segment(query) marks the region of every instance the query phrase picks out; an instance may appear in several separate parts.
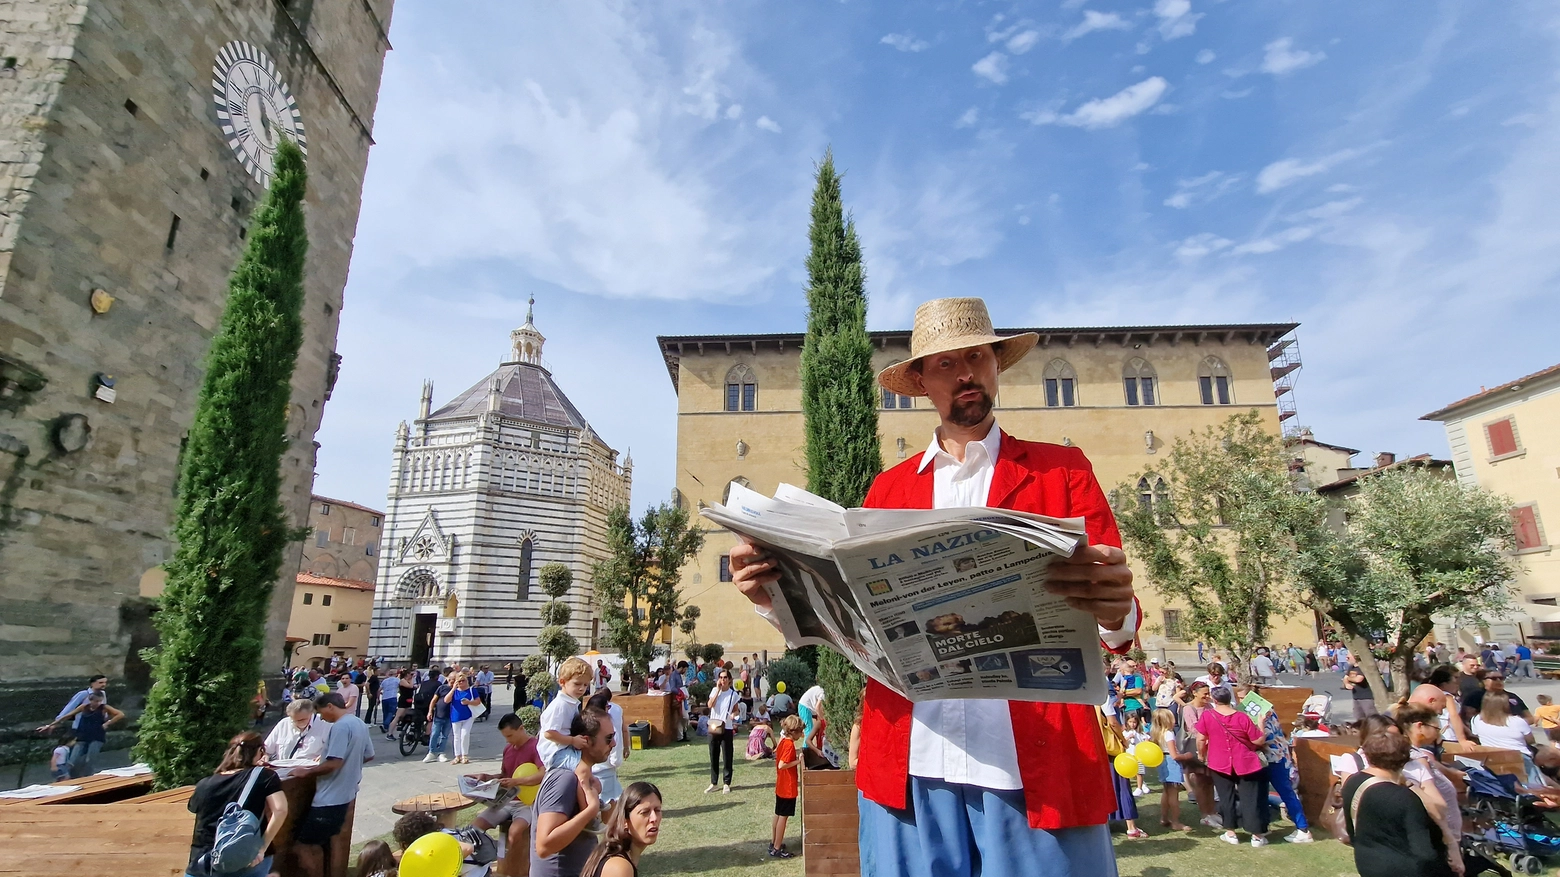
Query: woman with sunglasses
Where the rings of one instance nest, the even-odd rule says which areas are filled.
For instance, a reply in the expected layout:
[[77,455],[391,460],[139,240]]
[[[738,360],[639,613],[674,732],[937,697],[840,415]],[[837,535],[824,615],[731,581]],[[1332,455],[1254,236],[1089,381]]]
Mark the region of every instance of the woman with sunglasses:
[[1447,847],[1449,864],[1455,872],[1461,873],[1464,869],[1460,848],[1463,825],[1456,790],[1437,754],[1442,732],[1441,718],[1432,708],[1418,703],[1406,703],[1399,707],[1395,718],[1410,742],[1410,759],[1403,769],[1403,776],[1416,784],[1427,811],[1441,830]]
[[[716,687],[711,693],[708,701],[709,713],[708,719],[711,784],[705,790],[706,794],[714,790],[718,782],[723,783],[722,794],[729,793],[732,779],[735,726],[740,695],[733,687],[733,678],[730,670],[721,667],[716,676]],[[724,760],[724,772],[720,770],[722,756]]]

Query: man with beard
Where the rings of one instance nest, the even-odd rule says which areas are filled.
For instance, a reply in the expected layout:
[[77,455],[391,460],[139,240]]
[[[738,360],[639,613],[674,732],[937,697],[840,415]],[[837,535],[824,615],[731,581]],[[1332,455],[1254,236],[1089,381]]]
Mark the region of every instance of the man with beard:
[[[1113,877],[1117,872],[1106,820],[1116,805],[1101,733],[1093,706],[953,698],[913,704],[879,683],[869,680],[863,707],[858,768],[861,873],[891,877],[957,877],[1023,875],[1027,877]],[[878,476],[864,503],[875,508],[949,508],[991,506],[1085,520],[1090,545],[1053,564],[1047,588],[1097,619],[1105,648],[1125,653],[1141,620],[1114,517],[1087,458],[1076,448],[1020,440],[1002,433],[992,412],[999,374],[1034,348],[1037,335],[997,336],[981,299],[959,298],[927,302],[917,309],[909,359],[880,372],[878,382],[893,393],[930,398],[942,421],[927,451]],[[777,573],[772,559],[754,545],[738,544],[729,554],[734,583],[768,618]]]

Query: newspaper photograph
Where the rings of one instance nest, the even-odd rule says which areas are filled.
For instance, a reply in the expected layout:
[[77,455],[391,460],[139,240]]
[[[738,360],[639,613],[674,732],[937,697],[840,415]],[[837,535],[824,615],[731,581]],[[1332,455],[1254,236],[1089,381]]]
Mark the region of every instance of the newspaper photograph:
[[773,606],[768,615],[791,647],[824,643],[846,655],[861,671],[913,701],[949,698],[982,698],[1095,704],[1104,701],[1107,692],[1095,620],[1044,588],[1053,559],[1069,556],[1086,541],[1082,519],[1059,519],[995,508],[912,510],[845,509],[786,484],[771,499],[733,483],[726,504],[705,507],[700,514],[772,554],[780,579],[769,588]]

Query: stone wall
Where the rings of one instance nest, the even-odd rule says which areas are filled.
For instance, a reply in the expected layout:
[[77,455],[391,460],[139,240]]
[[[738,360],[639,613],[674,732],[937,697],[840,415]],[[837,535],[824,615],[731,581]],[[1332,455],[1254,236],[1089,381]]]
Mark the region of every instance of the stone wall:
[[[128,623],[143,574],[168,559],[181,441],[193,415],[206,349],[222,313],[227,276],[242,251],[250,213],[265,193],[234,157],[215,121],[211,65],[224,43],[243,39],[270,54],[297,100],[308,140],[310,255],[306,273],[305,338],[294,377],[284,472],[284,502],[297,525],[306,523],[316,446],[356,223],[391,2],[320,4],[300,23],[280,0],[94,0],[86,4],[42,0],[0,3],[0,275],[0,504],[0,654],[6,658],[5,682],[78,678],[98,671],[122,679],[131,649],[144,644],[144,622]],[[285,558],[268,621],[268,664],[279,664],[300,545]],[[93,397],[98,374],[114,377],[116,398],[110,403]],[[97,288],[116,299],[107,313],[95,314],[88,302]]]

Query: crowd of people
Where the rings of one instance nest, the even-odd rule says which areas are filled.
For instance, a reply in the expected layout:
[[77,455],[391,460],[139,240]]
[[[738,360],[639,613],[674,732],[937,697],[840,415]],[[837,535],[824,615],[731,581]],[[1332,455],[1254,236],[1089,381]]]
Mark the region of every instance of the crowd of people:
[[[197,818],[187,871],[193,877],[215,874],[266,875],[273,869],[269,848],[289,812],[281,781],[288,776],[315,776],[316,790],[307,812],[295,815],[294,848],[305,874],[324,874],[326,850],[343,827],[347,810],[357,795],[364,765],[374,759],[372,729],[394,740],[403,722],[427,727],[427,762],[469,763],[471,725],[488,719],[497,677],[486,665],[396,668],[362,660],[320,667],[283,668],[286,681],[280,703],[269,702],[262,687],[255,696],[256,729],[275,706],[284,713],[263,737],[257,729],[234,736],[216,772],[198,784],[188,805]],[[400,860],[422,836],[441,831],[455,836],[463,858],[462,872],[557,877],[629,877],[637,872],[639,856],[658,837],[662,815],[661,792],[648,782],[622,784],[616,771],[632,753],[621,707],[612,702],[613,671],[604,662],[572,657],[558,666],[535,736],[527,730],[517,711],[531,701],[519,662],[504,664],[502,682],[513,691],[515,708],[496,722],[505,743],[497,773],[468,773],[471,780],[496,785],[493,801],[464,829],[443,829],[428,813],[409,813],[394,826],[394,845],[371,841],[359,855],[359,875],[396,876]],[[682,661],[657,669],[649,679],[624,690],[653,691],[675,698],[679,737],[706,736],[711,754],[711,790],[731,790],[735,737],[746,732],[748,759],[774,758],[776,774],[775,816],[768,854],[790,859],[784,841],[788,818],[795,814],[800,768],[809,745],[822,766],[837,766],[837,756],[823,743],[822,688],[814,687],[796,701],[780,682],[768,698],[767,667],[756,654],[741,661]],[[95,676],[43,731],[71,722],[73,732],[53,759],[58,777],[89,774],[105,727],[124,716],[106,705],[106,679]],[[236,867],[231,846],[217,842],[219,826],[237,810],[253,814],[253,855]],[[702,682],[711,688],[707,700],[693,704],[689,693]]]
[[[1179,817],[1182,792],[1197,806],[1202,824],[1220,831],[1219,839],[1239,846],[1243,831],[1251,847],[1267,846],[1274,814],[1280,806],[1296,828],[1283,840],[1306,844],[1314,839],[1299,797],[1299,779],[1293,747],[1303,737],[1355,740],[1355,758],[1332,761],[1330,805],[1322,817],[1330,832],[1351,838],[1358,871],[1365,877],[1467,875],[1496,867],[1463,842],[1463,822],[1453,775],[1462,768],[1443,762],[1443,747],[1451,742],[1518,752],[1524,768],[1515,792],[1532,797],[1539,809],[1560,809],[1560,750],[1538,739],[1560,731],[1560,705],[1539,694],[1536,709],[1504,686],[1508,675],[1531,672],[1529,647],[1486,644],[1476,653],[1430,642],[1421,651],[1409,673],[1416,681],[1407,696],[1379,711],[1365,675],[1349,650],[1324,643],[1315,650],[1260,649],[1251,658],[1247,681],[1236,681],[1217,660],[1188,684],[1172,663],[1117,657],[1107,666],[1112,696],[1101,708],[1102,719],[1129,747],[1146,740],[1162,748],[1160,823],[1173,832],[1189,828]],[[1282,673],[1339,673],[1350,704],[1336,724],[1329,719],[1330,694],[1309,698],[1292,728],[1286,729],[1271,709],[1261,710],[1260,686]],[[1133,799],[1150,793],[1144,778],[1114,776],[1118,806],[1111,819],[1125,824],[1128,838],[1145,837]]]

